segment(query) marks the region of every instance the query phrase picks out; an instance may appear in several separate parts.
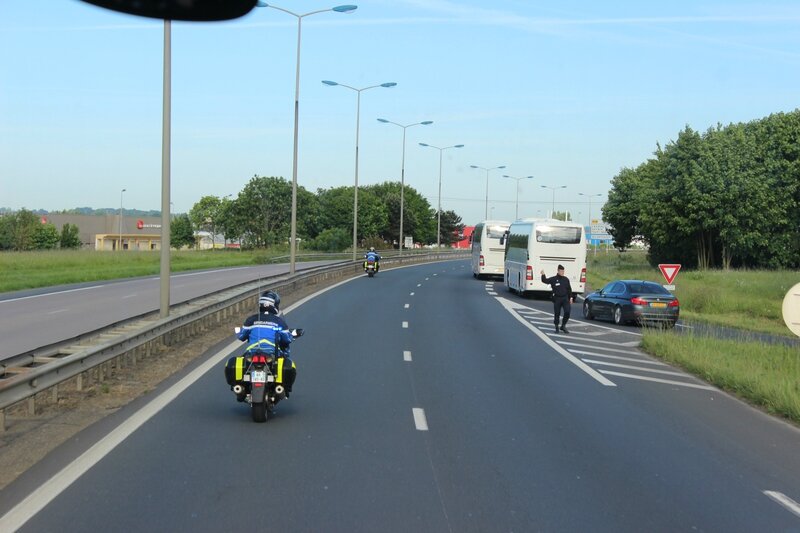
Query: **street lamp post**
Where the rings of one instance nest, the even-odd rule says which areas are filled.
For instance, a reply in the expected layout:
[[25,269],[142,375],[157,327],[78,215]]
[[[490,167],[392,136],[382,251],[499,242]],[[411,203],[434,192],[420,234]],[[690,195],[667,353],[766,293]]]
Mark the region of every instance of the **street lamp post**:
[[118,229],[119,237],[118,246],[118,250],[122,250],[122,222],[123,200],[123,194],[127,189],[123,188],[120,193],[120,205],[119,220]]
[[297,192],[298,145],[299,107],[300,72],[301,31],[303,18],[314,14],[332,11],[340,13],[351,13],[358,8],[354,5],[342,5],[331,8],[314,11],[303,14],[299,14],[267,3],[259,0],[256,6],[272,8],[296,17],[298,22],[297,31],[296,76],[294,112],[294,132],[293,155],[292,184],[291,226],[290,235],[290,274],[295,273],[296,247]]
[[544,188],[552,190],[552,199],[551,218],[555,217],[554,216],[554,208],[555,194],[555,190],[558,189],[566,188],[566,186],[565,185],[552,187],[554,186],[541,185],[542,188]]
[[508,175],[503,175],[504,178],[508,178],[516,180],[516,202],[515,215],[515,219],[519,218],[518,212],[519,194],[519,184],[521,180],[526,179],[532,179],[534,176],[516,177]]
[[579,192],[578,194],[581,196],[585,196],[588,198],[589,204],[589,223],[591,226],[592,220],[592,198],[602,196],[602,193],[590,194],[586,194]]
[[331,86],[340,86],[355,91],[357,95],[356,139],[355,156],[355,174],[354,197],[353,237],[353,261],[356,262],[357,244],[357,219],[358,197],[358,179],[359,157],[359,136],[360,114],[360,102],[361,92],[378,87],[389,88],[398,85],[394,82],[388,82],[361,88],[356,88],[351,86],[328,80],[323,80],[322,83]]
[[504,165],[490,168],[483,167],[474,165],[470,165],[472,168],[484,170],[486,171],[486,179],[485,214],[485,218],[489,219],[488,218],[488,202],[489,180],[489,172],[492,170],[505,169],[506,167]]
[[406,129],[413,126],[420,125],[429,125],[433,123],[432,121],[425,121],[404,125],[381,118],[377,118],[379,122],[390,124],[403,128],[402,162],[401,163],[401,198],[400,211],[399,234],[399,255],[402,255],[404,236],[404,168],[406,139]]
[[463,148],[463,144],[454,145],[445,147],[439,147],[423,143],[419,143],[420,146],[433,148],[439,150],[440,157],[439,158],[439,171],[438,194],[437,221],[437,251],[440,247],[441,237],[441,195],[442,173],[442,154],[444,150],[455,148]]

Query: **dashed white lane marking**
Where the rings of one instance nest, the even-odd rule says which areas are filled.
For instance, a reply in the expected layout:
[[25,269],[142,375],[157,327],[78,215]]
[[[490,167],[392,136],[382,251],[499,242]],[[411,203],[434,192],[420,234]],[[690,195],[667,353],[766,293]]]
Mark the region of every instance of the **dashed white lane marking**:
[[417,430],[422,431],[428,431],[428,426],[424,410],[421,408],[413,408],[413,414],[415,425]]
[[408,328],[409,327],[409,323],[407,321],[403,321],[402,323],[402,327],[404,328]]
[[412,292],[411,291],[410,296],[414,296],[415,294],[416,293]]
[[412,360],[411,352],[409,351],[405,351],[403,352],[404,356],[404,361],[411,362]]
[[632,370],[642,371],[667,375],[680,376],[685,376],[685,373],[679,372],[642,367],[604,361],[600,361],[588,359],[581,359],[586,363],[625,369]]
[[426,276],[425,281],[429,281],[429,279],[431,278],[427,277]]
[[404,306],[405,309],[408,309],[410,306],[410,304],[406,303]]
[[600,369],[599,372],[606,375],[610,375],[646,381],[656,382],[664,384],[707,390],[719,390],[714,387],[703,385],[663,379],[649,377],[629,374]]
[[137,296],[137,294],[130,294],[122,297],[121,299],[126,299],[133,298]]
[[625,357],[586,351],[580,350],[572,350],[572,354],[573,353],[580,355],[585,355],[604,358],[609,359],[626,361],[635,362],[641,364],[645,364],[659,366],[669,366],[665,363],[656,361],[652,361],[644,360],[639,358]]
[[434,273],[433,276],[438,276],[438,273]]
[[417,287],[421,287],[421,284],[418,284]]
[[763,495],[764,494],[794,514],[800,517],[800,504],[799,504],[784,494],[780,492],[774,491],[763,491]]
[[69,310],[65,308],[63,309],[53,310],[46,313],[48,315],[52,315],[61,313],[66,312]]
[[615,386],[617,385],[573,355],[534,326],[516,312],[517,304],[503,298],[496,297],[497,301],[516,319],[530,330],[562,356],[593,378],[605,386]]
[[487,295],[496,296],[497,296],[497,293],[492,291],[491,291],[487,293],[489,294]]

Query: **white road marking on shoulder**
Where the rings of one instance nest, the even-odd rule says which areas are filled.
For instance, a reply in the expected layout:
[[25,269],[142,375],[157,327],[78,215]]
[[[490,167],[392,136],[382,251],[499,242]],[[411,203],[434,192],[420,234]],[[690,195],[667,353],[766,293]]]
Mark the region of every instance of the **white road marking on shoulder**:
[[606,386],[616,386],[616,384],[606,378],[595,370],[560,346],[537,328],[530,324],[527,320],[516,313],[515,309],[518,305],[503,298],[497,297],[496,300],[515,318],[561,355],[598,382]]
[[571,342],[564,340],[558,340],[559,344],[567,346],[571,346],[583,348],[587,348],[625,354],[632,354],[631,350],[623,350],[612,348],[607,348],[605,347],[586,344],[582,344],[575,342]]
[[424,410],[421,408],[413,408],[412,410],[416,429],[420,431],[428,431],[428,426]]
[[791,512],[799,517],[800,517],[800,504],[790,498],[784,494],[780,492],[774,491],[763,491],[763,493],[774,501],[778,503]]
[[137,294],[130,294],[122,297],[121,299],[127,299],[132,298],[137,296]]
[[406,361],[411,362],[412,360],[411,352],[409,351],[404,351],[404,361]]
[[48,315],[52,315],[66,312],[70,309],[64,308],[63,309],[53,310],[46,313]]
[[717,388],[712,386],[689,383],[676,381],[629,374],[606,370],[599,370],[603,374],[635,379],[673,385],[706,390],[718,390]]
[[497,296],[497,293],[493,291],[491,291],[486,294],[493,296]]
[[408,321],[403,321],[402,323],[402,327],[404,328],[408,328],[409,326],[409,325]]
[[626,369],[631,370],[637,370],[661,374],[667,375],[682,376],[689,377],[684,373],[680,372],[641,367],[610,362],[587,359],[582,360],[587,363]]
[[580,350],[571,350],[574,354],[598,357],[610,359],[627,361],[636,362],[642,364],[646,364],[660,366],[670,366],[665,363],[657,361],[651,361],[638,358],[626,357],[612,355],[586,351]]

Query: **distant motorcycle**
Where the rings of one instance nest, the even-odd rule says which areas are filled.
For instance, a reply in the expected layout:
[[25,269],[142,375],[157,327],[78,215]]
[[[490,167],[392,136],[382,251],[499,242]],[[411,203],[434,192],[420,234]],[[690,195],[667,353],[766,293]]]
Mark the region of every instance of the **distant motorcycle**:
[[376,274],[379,269],[379,261],[373,258],[369,258],[364,261],[363,267],[365,271],[370,278]]
[[[286,392],[282,384],[276,382],[277,376],[282,375],[280,371],[284,360],[284,352],[276,348],[275,354],[255,352],[229,358],[225,367],[225,376],[227,381],[239,402],[247,402],[251,407],[251,413],[253,421],[261,423],[266,422],[268,418],[274,411],[276,405],[282,400],[286,398]],[[290,332],[295,339],[305,334],[303,329],[295,329]],[[236,327],[234,332],[239,333],[240,328]]]

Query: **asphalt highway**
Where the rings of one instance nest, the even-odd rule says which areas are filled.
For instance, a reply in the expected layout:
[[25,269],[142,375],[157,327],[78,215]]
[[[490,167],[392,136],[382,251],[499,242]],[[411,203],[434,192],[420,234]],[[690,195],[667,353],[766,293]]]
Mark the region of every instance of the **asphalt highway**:
[[286,311],[290,326],[307,329],[292,347],[299,374],[292,398],[278,405],[276,417],[263,424],[252,423],[247,406],[236,402],[223,378],[223,362],[240,344],[233,339],[210,348],[199,361],[156,390],[76,436],[0,493],[0,527],[25,531],[384,531],[444,532],[499,531],[799,531],[800,522],[800,431],[636,350],[639,328],[583,321],[575,304],[569,335],[552,333],[551,302],[520,298],[505,291],[502,282],[473,280],[466,260],[381,271],[375,278],[359,277],[332,288]]
[[[132,317],[160,310],[160,282],[158,276],[148,277],[73,285],[54,288],[20,291],[0,294],[0,360],[37,348],[72,338],[89,331],[93,331]],[[173,274],[170,279],[170,305],[176,304],[236,285],[286,273],[289,268],[287,264],[251,266]],[[330,261],[297,263],[297,271],[330,262]]]

